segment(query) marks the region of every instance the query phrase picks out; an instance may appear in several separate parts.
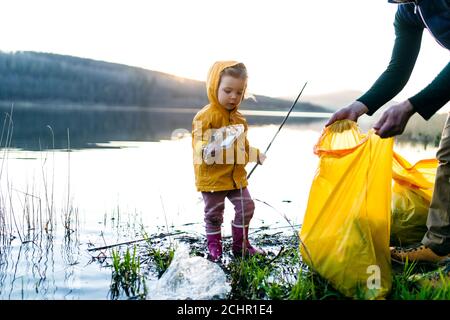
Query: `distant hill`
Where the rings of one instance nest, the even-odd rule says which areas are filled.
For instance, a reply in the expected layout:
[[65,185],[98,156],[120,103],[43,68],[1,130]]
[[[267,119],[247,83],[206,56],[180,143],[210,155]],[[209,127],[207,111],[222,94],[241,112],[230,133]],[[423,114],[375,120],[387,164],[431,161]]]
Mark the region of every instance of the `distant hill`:
[[[305,95],[303,99],[304,101],[309,102],[313,104],[317,104],[325,108],[335,111],[339,109],[348,105],[364,94],[364,92],[355,90],[345,90],[323,94],[315,95]],[[398,102],[394,100],[389,101],[378,110],[377,111],[378,114],[381,114],[385,109],[394,104],[397,104]]]
[[[345,90],[323,94],[315,95],[304,95],[302,98],[303,101],[308,102],[319,105],[322,107],[335,111],[350,104],[352,102],[359,97],[363,95],[364,92],[355,90]],[[377,114],[381,114],[384,110],[390,106],[398,103],[399,101],[393,100],[389,101],[377,111]],[[450,110],[450,101],[440,109],[437,113],[440,114],[447,114]]]
[[343,90],[345,91],[340,91],[329,93],[317,95],[305,95],[303,100],[311,103],[321,105],[321,106],[335,111],[341,108],[346,106],[352,102],[364,93],[359,91],[353,90]]
[[[44,103],[73,103],[87,106],[97,104],[113,106],[165,107],[199,108],[208,103],[206,95],[204,82],[187,79],[168,74],[125,65],[56,54],[32,52],[20,52],[10,53],[0,52],[0,101],[24,101]],[[256,102],[247,98],[242,105],[242,109],[271,110],[285,110],[292,104],[291,100],[276,99],[255,94]],[[307,111],[328,112],[328,110],[312,103],[299,103],[295,111]]]

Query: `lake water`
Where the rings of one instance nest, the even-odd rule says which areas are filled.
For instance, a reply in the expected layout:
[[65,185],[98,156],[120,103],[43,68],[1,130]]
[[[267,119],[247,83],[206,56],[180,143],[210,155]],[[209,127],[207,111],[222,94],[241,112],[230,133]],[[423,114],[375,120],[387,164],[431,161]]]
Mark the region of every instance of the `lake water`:
[[[200,193],[195,191],[190,137],[181,135],[189,130],[193,113],[144,113],[122,110],[117,112],[76,110],[69,111],[47,110],[37,113],[24,109],[13,110],[14,128],[10,145],[5,148],[8,135],[7,124],[2,137],[0,180],[0,224],[1,228],[0,259],[0,299],[108,299],[111,280],[111,269],[97,259],[98,252],[88,252],[90,248],[142,238],[142,227],[148,234],[177,230],[203,236],[203,204]],[[257,199],[255,215],[250,227],[256,229],[262,226],[282,229],[291,224],[300,225],[306,208],[309,190],[319,160],[312,151],[327,118],[289,121],[280,133],[268,153],[266,162],[257,168],[248,183],[252,198]],[[278,129],[282,114],[249,115],[250,128],[248,138],[252,145],[264,150]],[[395,147],[397,151],[412,162],[425,158],[434,157],[435,149],[424,150],[421,146],[404,145]],[[231,203],[227,203],[223,229],[226,236],[232,233],[229,226],[233,215]]]

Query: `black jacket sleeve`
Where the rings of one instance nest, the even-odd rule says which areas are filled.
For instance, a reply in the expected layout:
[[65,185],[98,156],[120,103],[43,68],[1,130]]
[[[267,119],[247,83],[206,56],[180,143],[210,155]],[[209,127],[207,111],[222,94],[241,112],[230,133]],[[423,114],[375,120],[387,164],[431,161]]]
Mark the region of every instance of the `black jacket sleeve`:
[[369,110],[366,114],[371,115],[383,105],[397,95],[405,86],[409,79],[417,59],[420,48],[423,31],[423,27],[409,23],[403,20],[398,10],[394,22],[396,36],[390,62],[387,68],[366,93],[356,100],[365,104]]
[[446,66],[431,83],[417,94],[410,98],[409,100],[413,106],[414,110],[420,114],[424,119],[428,120],[432,116],[443,106],[450,100],[450,62]]

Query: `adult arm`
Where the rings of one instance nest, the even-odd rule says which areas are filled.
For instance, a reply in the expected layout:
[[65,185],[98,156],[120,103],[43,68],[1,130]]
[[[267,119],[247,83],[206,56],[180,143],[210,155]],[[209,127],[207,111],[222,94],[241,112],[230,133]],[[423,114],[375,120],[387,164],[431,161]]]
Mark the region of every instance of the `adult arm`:
[[396,37],[389,64],[385,71],[379,77],[369,90],[355,101],[346,107],[342,108],[334,113],[325,126],[330,125],[338,120],[349,119],[355,121],[362,115],[366,113],[371,116],[377,110],[401,91],[408,81],[414,67],[420,49],[423,27],[409,22],[404,19],[399,11],[397,11],[394,23]]
[[427,120],[449,101],[450,101],[450,62],[444,68],[432,82],[426,87],[418,93],[412,97],[408,99],[411,103],[415,111],[419,113],[423,118]]
[[397,11],[394,24],[396,36],[390,62],[387,68],[366,93],[356,100],[365,105],[368,109],[367,114],[371,115],[387,102],[397,95],[405,86],[409,79],[417,59],[420,48],[423,31],[423,27],[408,22],[401,16],[400,11]]

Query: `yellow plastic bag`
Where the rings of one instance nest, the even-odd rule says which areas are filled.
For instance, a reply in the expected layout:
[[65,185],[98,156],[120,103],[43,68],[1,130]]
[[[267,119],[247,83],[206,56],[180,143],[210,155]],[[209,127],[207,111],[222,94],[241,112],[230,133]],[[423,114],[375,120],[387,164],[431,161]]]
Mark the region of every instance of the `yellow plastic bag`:
[[392,195],[391,239],[391,245],[398,245],[403,246],[415,243],[419,243],[427,230],[426,223],[433,190],[436,171],[438,164],[438,159],[427,159],[421,160],[414,165],[412,165],[406,160],[398,154],[394,152],[393,169],[393,179],[394,181]]
[[319,166],[311,187],[308,204],[300,234],[301,243],[300,248],[303,259],[311,268],[330,281],[334,287],[347,296],[370,299],[383,298],[391,289],[391,271],[389,246],[390,224],[393,139],[380,139],[372,130],[367,134],[361,134],[355,121],[343,120],[325,128],[314,152],[320,156]]

